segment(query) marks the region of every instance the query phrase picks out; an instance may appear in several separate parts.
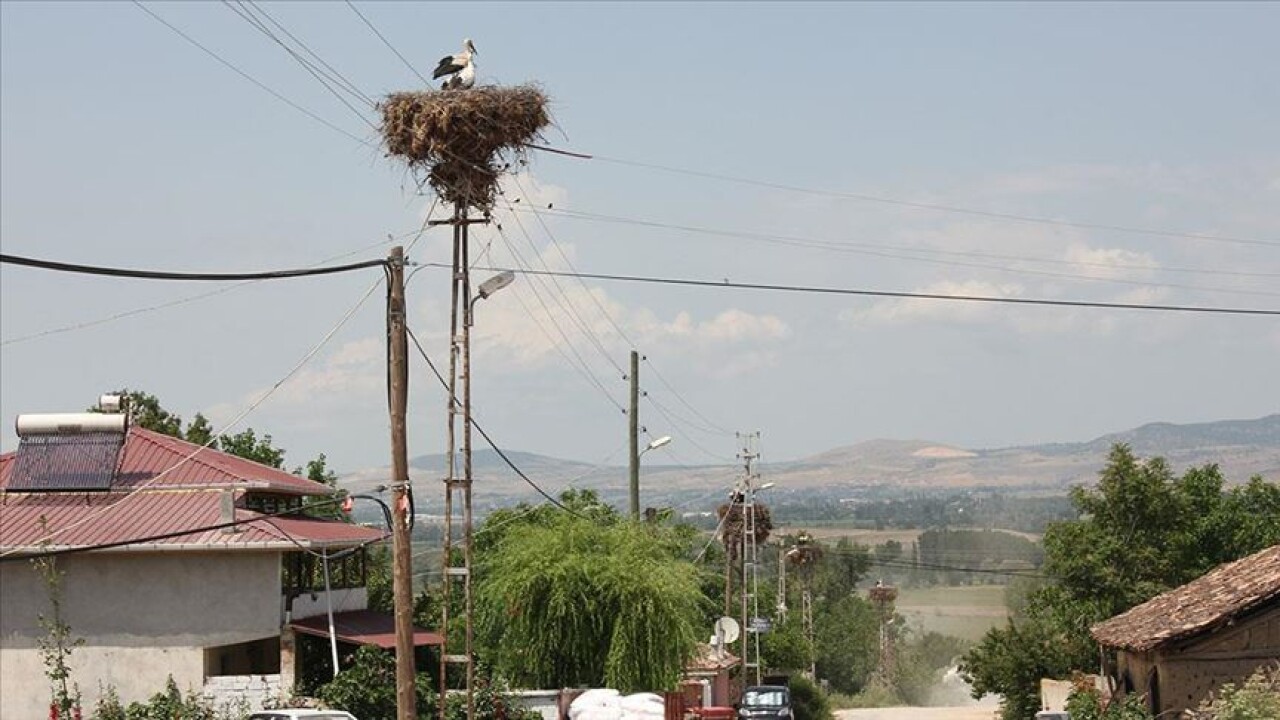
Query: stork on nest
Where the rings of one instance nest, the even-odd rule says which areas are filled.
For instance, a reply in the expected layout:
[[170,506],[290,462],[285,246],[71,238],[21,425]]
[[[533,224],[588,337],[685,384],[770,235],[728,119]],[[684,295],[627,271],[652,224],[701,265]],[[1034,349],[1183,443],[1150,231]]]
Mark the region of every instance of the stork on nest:
[[523,162],[527,144],[541,140],[541,133],[551,122],[547,109],[548,99],[541,89],[532,85],[511,87],[494,86],[396,93],[388,96],[379,106],[382,115],[381,132],[387,155],[403,159],[420,181],[430,185],[441,199],[458,206],[487,212],[494,206],[500,175],[514,162]]

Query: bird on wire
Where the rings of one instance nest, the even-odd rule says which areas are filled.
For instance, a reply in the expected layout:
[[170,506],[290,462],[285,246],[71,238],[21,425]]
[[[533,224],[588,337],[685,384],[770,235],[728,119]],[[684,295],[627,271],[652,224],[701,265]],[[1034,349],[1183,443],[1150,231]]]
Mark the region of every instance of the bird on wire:
[[441,86],[441,90],[468,89],[474,86],[476,74],[473,58],[477,53],[476,49],[470,38],[463,40],[463,51],[457,54],[449,55],[441,59],[433,74],[433,80],[448,76]]

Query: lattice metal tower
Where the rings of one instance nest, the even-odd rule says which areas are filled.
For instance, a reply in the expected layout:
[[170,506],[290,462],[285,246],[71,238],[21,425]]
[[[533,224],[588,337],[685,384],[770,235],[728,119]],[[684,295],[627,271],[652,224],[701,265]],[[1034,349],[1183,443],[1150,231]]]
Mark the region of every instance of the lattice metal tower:
[[895,644],[892,629],[894,606],[898,592],[896,587],[877,581],[876,585],[869,590],[869,597],[878,614],[879,622],[879,662],[876,674],[883,683],[887,684],[892,681],[893,673]]
[[[470,345],[470,332],[474,299],[471,292],[468,229],[471,224],[488,224],[489,218],[471,219],[462,204],[455,204],[454,218],[431,223],[453,225],[453,234],[451,342],[447,431],[447,475],[444,481],[445,490],[444,507],[442,632],[444,639],[441,649],[440,679],[441,699],[447,691],[449,666],[464,667],[467,719],[474,719],[473,592],[472,561],[473,537],[472,486],[473,482],[472,453]],[[462,583],[464,631],[462,653],[449,646],[450,603],[457,582]],[[457,495],[461,495],[461,557],[454,558],[454,527]],[[461,477],[457,471],[457,423],[460,414],[462,426],[461,447]],[[444,720],[446,703],[440,702],[440,718]]]

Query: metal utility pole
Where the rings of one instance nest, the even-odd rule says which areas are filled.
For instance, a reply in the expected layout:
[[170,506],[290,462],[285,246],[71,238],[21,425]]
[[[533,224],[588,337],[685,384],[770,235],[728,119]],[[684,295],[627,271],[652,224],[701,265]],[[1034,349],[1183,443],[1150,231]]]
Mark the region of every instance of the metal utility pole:
[[892,628],[894,604],[898,594],[897,588],[877,581],[876,585],[869,590],[869,598],[876,609],[879,621],[879,648],[878,667],[873,676],[888,684],[893,675],[895,641]]
[[[430,223],[453,225],[453,238],[451,340],[447,434],[448,458],[444,510],[442,631],[445,638],[440,669],[440,719],[445,720],[446,704],[443,700],[448,687],[448,667],[461,664],[464,668],[467,720],[474,720],[474,691],[472,553],[473,541],[472,483],[473,479],[471,409],[470,337],[472,298],[469,272],[469,225],[488,222],[487,218],[475,219],[467,218],[464,204],[458,202],[452,219]],[[455,580],[460,580],[462,587],[464,624],[463,653],[450,652],[448,634],[451,601]],[[455,492],[461,495],[462,513],[461,564],[455,564],[453,542]],[[462,426],[462,475],[458,478],[456,457],[457,421],[460,413]]]
[[[758,559],[756,534],[755,485],[756,477],[753,472],[752,463],[759,455],[751,447],[758,433],[738,435],[745,439],[746,446],[739,456],[744,462],[743,486],[741,495],[742,523],[742,541],[741,552],[742,572],[741,577],[742,653],[744,676],[753,667],[755,671],[755,684],[761,684],[760,646],[759,641],[760,629],[753,620],[759,617],[758,588]],[[749,637],[754,640],[755,658],[752,662],[749,652]]]
[[639,368],[639,356],[637,350],[632,350],[630,354],[630,375],[629,440],[630,444],[629,469],[630,512],[633,520],[639,520],[640,516],[639,483],[640,454],[639,441],[639,382],[638,378]]
[[392,456],[393,518],[393,586],[396,645],[396,678],[397,720],[416,720],[411,553],[411,538],[409,530],[409,488],[407,445],[407,343],[404,289],[404,255],[402,247],[398,246],[391,249],[388,259],[389,298],[387,312],[387,330],[389,343],[388,372]]
[[778,578],[777,601],[776,609],[779,623],[785,623],[787,609],[786,562],[786,550],[780,542],[778,549]]

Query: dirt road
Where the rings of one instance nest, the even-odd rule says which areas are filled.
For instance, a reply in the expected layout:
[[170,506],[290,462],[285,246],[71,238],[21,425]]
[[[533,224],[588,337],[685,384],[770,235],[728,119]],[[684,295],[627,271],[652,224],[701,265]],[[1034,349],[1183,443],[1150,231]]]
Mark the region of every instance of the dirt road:
[[840,710],[835,713],[837,720],[993,720],[997,715],[995,707],[971,705],[959,707],[904,707]]

